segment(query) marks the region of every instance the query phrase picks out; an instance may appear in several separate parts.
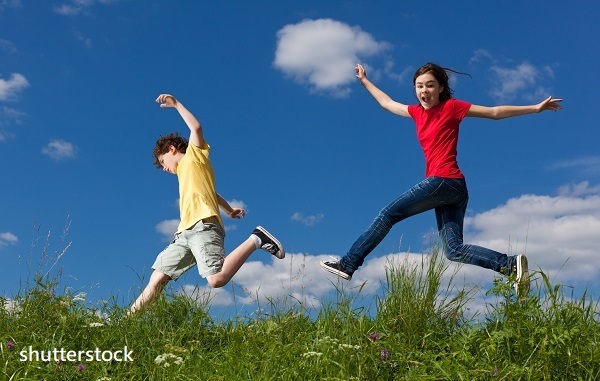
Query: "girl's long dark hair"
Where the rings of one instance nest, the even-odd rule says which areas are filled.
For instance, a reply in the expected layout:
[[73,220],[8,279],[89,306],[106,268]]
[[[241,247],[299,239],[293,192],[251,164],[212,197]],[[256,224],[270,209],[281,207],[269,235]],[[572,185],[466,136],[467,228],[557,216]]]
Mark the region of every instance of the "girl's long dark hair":
[[443,88],[443,90],[440,94],[439,101],[445,101],[453,97],[454,93],[449,84],[449,77],[448,72],[467,75],[470,77],[472,77],[467,73],[460,72],[450,68],[444,68],[437,64],[430,62],[428,62],[417,70],[414,75],[413,82],[413,86],[415,85],[417,77],[427,73],[431,73],[435,77],[438,82]]

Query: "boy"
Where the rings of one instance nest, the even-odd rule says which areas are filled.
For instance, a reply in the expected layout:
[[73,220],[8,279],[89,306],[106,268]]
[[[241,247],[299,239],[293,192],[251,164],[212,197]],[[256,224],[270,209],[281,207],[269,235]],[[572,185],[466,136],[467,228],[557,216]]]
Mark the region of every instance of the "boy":
[[256,227],[248,239],[225,257],[224,246],[224,230],[219,211],[220,206],[231,218],[242,218],[245,214],[244,209],[232,208],[215,190],[214,175],[209,156],[210,147],[204,139],[201,125],[195,117],[179,102],[170,94],[161,94],[156,100],[161,108],[174,107],[191,130],[189,141],[175,133],[159,137],[154,149],[154,163],[158,168],[177,175],[179,184],[180,223],[174,239],[158,256],[152,267],[154,271],[146,287],[131,308],[130,313],[142,310],[154,301],[168,282],[175,279],[197,264],[200,275],[206,278],[210,286],[217,288],[226,285],[253,252],[260,247],[281,260],[285,255],[284,249],[279,241],[261,226]]

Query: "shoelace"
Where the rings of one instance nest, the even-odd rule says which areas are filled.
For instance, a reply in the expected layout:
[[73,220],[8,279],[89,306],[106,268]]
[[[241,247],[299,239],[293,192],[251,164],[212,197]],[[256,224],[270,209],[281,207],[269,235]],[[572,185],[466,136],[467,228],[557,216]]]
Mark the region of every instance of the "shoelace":
[[264,250],[269,252],[273,254],[277,252],[278,248],[277,246],[271,243],[266,243],[261,246],[261,248]]

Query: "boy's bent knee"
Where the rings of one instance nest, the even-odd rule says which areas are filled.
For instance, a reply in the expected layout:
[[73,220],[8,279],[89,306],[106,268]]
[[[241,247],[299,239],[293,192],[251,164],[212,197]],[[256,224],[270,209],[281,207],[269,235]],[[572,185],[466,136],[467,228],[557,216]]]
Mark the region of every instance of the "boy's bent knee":
[[172,278],[168,275],[163,273],[157,270],[154,270],[153,274],[151,275],[150,282],[151,284],[163,286],[167,284],[171,279]]
[[214,288],[219,288],[224,286],[229,282],[224,280],[223,280],[218,277],[218,273],[214,275],[209,276],[206,278],[209,285]]

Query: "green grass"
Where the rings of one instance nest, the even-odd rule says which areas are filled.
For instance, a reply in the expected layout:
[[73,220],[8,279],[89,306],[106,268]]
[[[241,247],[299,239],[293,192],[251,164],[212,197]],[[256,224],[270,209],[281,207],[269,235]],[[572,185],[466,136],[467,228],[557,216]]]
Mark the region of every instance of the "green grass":
[[[466,306],[475,291],[455,288],[452,281],[444,285],[442,276],[448,263],[434,252],[417,265],[408,262],[389,263],[381,296],[373,298],[377,312],[370,312],[356,303],[360,291],[353,293],[342,288],[318,310],[307,310],[305,306],[281,307],[271,299],[267,312],[250,317],[217,321],[210,316],[210,301],[198,302],[182,295],[164,294],[145,314],[124,318],[126,309],[110,302],[91,309],[72,291],[59,292],[59,276],[38,272],[33,281],[15,297],[11,308],[0,308],[0,379],[15,380],[379,380],[600,380],[600,329],[598,304],[585,295],[578,300],[565,295],[565,287],[551,284],[546,274],[537,272],[535,285],[529,297],[518,300],[504,279],[498,278],[489,293],[496,295],[497,304],[487,306],[487,312],[474,318],[467,315]],[[21,351],[27,353],[30,346],[33,350],[44,351],[63,348],[67,350],[130,350],[133,362],[83,361],[22,361]]]

